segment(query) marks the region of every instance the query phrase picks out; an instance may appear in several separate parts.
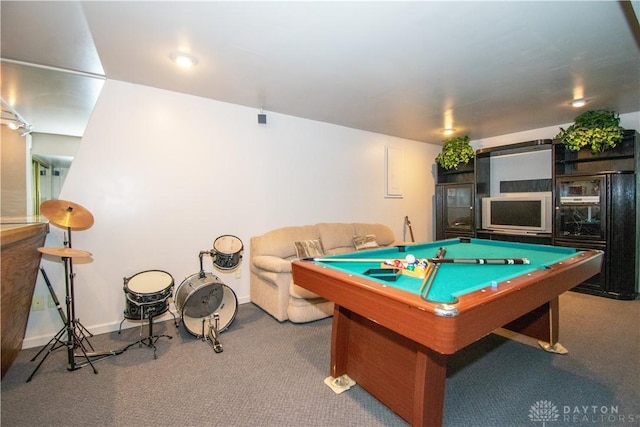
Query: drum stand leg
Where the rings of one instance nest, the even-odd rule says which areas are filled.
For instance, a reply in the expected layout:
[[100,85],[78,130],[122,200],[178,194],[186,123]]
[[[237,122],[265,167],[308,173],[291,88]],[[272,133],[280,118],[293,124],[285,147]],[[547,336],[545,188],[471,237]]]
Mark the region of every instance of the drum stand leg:
[[[45,270],[41,267],[40,269],[51,296],[54,302],[62,321],[64,325],[68,324],[67,316],[65,314],[52,286],[47,274]],[[88,345],[92,351],[94,350],[91,344],[88,339],[88,337],[93,337],[93,334],[90,332],[81,324],[79,319],[73,319],[74,329],[79,338],[80,342],[86,341]],[[75,312],[73,304],[71,310],[73,316]],[[65,329],[64,326],[59,333]],[[72,298],[72,305],[73,303],[73,296]]]
[[174,320],[174,324],[177,329],[179,326],[178,320],[175,315],[171,310],[168,310],[168,311],[172,316]]
[[[153,335],[153,320],[154,316],[150,315],[149,318],[149,334],[148,336],[128,345],[122,350],[124,351],[136,344],[140,347],[144,344],[145,346],[153,348],[154,354],[154,359],[157,359],[156,348],[155,344],[161,337],[165,337],[169,339],[173,338],[172,336],[164,334],[158,335]],[[175,321],[175,315],[174,318]]]
[[43,267],[40,267],[40,271],[41,271],[46,284],[48,288],[53,301],[54,301],[55,305],[62,320],[63,324],[67,325],[67,318],[63,310],[52,286],[47,274]]
[[[67,370],[72,371],[79,369],[87,364],[91,365],[95,374],[99,373],[91,362],[82,342],[86,337],[83,331],[84,327],[79,322],[74,319],[74,303],[73,298],[74,294],[73,281],[72,262],[70,257],[61,257],[64,263],[65,273],[66,305],[66,320],[65,325],[38,353],[32,360],[33,362],[40,355],[45,348],[49,347],[48,352],[39,363],[26,381],[29,382],[49,355],[55,350],[66,345],[67,349],[68,363]],[[86,363],[78,364],[75,362],[74,353],[74,348],[81,348],[83,355],[86,359]],[[67,336],[67,340],[62,342],[61,338],[66,330]],[[82,340],[75,331],[79,330],[82,335]]]

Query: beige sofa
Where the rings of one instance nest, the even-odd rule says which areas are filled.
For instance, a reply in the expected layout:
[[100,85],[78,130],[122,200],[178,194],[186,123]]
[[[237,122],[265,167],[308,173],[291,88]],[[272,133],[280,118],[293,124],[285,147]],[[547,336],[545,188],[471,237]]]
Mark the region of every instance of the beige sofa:
[[358,245],[358,249],[377,245],[381,247],[397,244],[394,234],[389,227],[381,224],[345,223],[320,223],[315,225],[293,226],[276,229],[261,236],[252,237],[250,241],[250,300],[281,322],[287,320],[297,323],[309,322],[333,315],[333,303],[294,284],[292,280],[291,260],[299,257],[295,242],[320,242],[325,255],[357,251],[354,236],[358,244],[358,239],[368,235],[367,243]]

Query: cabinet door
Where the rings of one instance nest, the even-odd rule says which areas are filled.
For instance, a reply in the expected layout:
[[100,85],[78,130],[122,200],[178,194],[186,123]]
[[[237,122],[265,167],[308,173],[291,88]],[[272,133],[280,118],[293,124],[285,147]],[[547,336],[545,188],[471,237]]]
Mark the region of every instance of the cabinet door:
[[555,237],[561,239],[577,239],[582,240],[605,241],[607,228],[606,201],[607,191],[605,175],[592,176],[558,179],[556,185]]
[[474,201],[474,186],[471,182],[462,184],[438,184],[436,190],[436,239],[442,239],[454,236],[472,236],[475,230],[474,225],[473,205]]
[[637,229],[635,208],[636,204],[636,196],[635,175],[630,173],[610,174],[610,207],[609,212],[611,225],[608,229],[608,246],[610,250],[608,283],[607,291],[617,295],[621,298],[633,298],[636,294],[636,271],[638,263],[637,256],[635,249],[636,243]]

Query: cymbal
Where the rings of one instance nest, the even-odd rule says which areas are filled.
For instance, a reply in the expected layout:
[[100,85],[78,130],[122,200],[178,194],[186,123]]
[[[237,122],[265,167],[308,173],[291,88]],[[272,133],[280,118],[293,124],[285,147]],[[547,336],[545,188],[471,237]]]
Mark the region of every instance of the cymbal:
[[90,228],[94,222],[93,216],[87,209],[80,205],[69,201],[56,199],[43,202],[40,207],[41,214],[45,216],[51,223],[62,228],[70,228],[76,230],[82,230]]
[[79,250],[71,248],[65,247],[41,247],[36,250],[44,254],[56,256],[66,258],[73,258],[90,257],[92,254],[86,251]]

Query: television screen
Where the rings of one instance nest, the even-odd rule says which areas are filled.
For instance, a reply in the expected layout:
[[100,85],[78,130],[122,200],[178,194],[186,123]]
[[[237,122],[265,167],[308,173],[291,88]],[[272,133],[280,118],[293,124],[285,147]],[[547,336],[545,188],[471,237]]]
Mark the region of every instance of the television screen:
[[528,201],[520,200],[516,202],[512,201],[505,201],[495,200],[491,202],[491,224],[498,224],[503,226],[532,227],[542,227],[541,201],[537,200],[530,200]]

